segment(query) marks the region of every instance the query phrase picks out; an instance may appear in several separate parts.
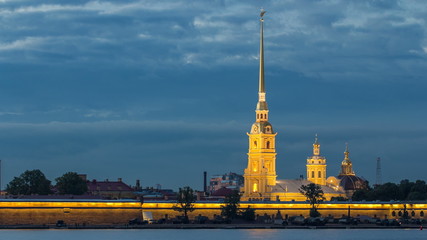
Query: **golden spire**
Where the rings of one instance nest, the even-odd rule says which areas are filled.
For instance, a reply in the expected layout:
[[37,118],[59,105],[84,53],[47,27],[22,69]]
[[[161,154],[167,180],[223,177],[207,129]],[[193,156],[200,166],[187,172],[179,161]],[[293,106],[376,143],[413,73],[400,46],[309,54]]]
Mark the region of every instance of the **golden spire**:
[[315,141],[313,145],[313,155],[315,156],[319,156],[320,154],[320,144],[318,142],[318,135],[316,132],[315,137]]
[[268,107],[266,101],[265,94],[266,96],[265,90],[264,69],[264,55],[263,32],[264,32],[263,28],[263,24],[264,20],[263,17],[266,12],[262,9],[261,8],[260,19],[260,42],[259,63],[259,67],[260,65],[259,72],[259,91],[258,96],[259,94],[259,100],[257,106],[257,110],[259,110],[268,111]]
[[352,168],[352,163],[349,157],[349,152],[348,143],[346,143],[346,148],[344,154],[344,160],[342,162],[340,175],[355,175]]
[[349,160],[349,154],[348,143],[346,143],[346,148],[344,153],[345,157],[344,160]]
[[[264,9],[261,9],[260,18],[260,46],[259,61],[260,66],[259,73],[259,93],[265,93],[264,80],[264,56],[263,37],[263,24],[264,20],[263,17],[266,12]],[[265,98],[263,99],[262,100],[260,96],[260,101],[263,100],[265,101]]]

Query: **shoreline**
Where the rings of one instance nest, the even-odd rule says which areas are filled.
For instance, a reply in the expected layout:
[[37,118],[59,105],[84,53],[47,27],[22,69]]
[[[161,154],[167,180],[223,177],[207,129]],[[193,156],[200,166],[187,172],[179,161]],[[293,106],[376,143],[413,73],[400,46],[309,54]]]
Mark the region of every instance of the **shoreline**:
[[57,227],[54,225],[4,225],[0,226],[0,230],[21,230],[34,229],[59,230],[85,230],[108,229],[182,229],[420,229],[420,226],[415,225],[393,226],[380,226],[368,224],[350,225],[339,225],[311,226],[303,226],[291,225],[285,226],[269,224],[148,224],[144,225],[101,225]]

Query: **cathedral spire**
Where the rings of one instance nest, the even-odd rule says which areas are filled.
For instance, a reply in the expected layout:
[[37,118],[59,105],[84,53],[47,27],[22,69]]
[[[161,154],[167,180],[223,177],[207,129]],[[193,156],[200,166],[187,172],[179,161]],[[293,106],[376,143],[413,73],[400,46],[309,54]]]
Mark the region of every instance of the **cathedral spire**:
[[349,156],[348,142],[347,144],[346,142],[346,148],[344,153],[345,157],[344,160],[346,160],[350,161]]
[[[259,98],[256,110],[257,110],[257,122],[269,121],[268,120],[268,107],[266,101],[265,83],[264,74],[264,22],[264,18],[263,18],[266,12],[265,10],[261,9],[260,18],[260,33],[259,66],[259,89],[258,94]],[[264,118],[259,118],[261,117],[266,117]],[[262,111],[263,112],[258,112],[258,111]]]
[[340,175],[355,175],[353,170],[352,167],[352,163],[349,157],[349,152],[348,143],[346,143],[346,148],[344,154],[344,160],[342,162]]
[[[260,18],[260,44],[259,63],[259,93],[264,93],[265,93],[265,89],[264,74],[264,55],[263,36],[263,32],[264,32],[263,28],[263,24],[264,20],[263,17],[266,12],[265,10],[261,9]],[[264,100],[265,102],[265,98],[263,99],[261,98],[261,94],[260,95],[260,101]]]
[[313,145],[313,155],[315,156],[319,156],[320,154],[320,144],[318,142],[318,136],[316,132],[315,137],[315,141]]

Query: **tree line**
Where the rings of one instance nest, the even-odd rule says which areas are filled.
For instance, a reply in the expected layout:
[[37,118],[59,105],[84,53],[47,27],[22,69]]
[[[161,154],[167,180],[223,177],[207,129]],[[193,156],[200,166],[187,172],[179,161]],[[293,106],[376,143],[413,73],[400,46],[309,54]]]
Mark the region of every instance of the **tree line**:
[[355,191],[352,197],[352,201],[360,201],[364,200],[369,201],[374,201],[378,200],[383,201],[393,201],[391,200],[400,201],[408,201],[427,200],[427,185],[425,181],[421,180],[417,180],[414,182],[409,181],[408,179],[403,179],[399,184],[388,182],[381,185],[374,185],[374,187],[369,187],[369,186],[365,189]]
[[[223,203],[224,203],[221,207],[221,217],[224,222],[230,222],[235,219],[243,219],[247,221],[251,221],[255,220],[255,210],[249,207],[244,210],[240,209],[240,199],[241,195],[239,191],[236,190],[226,196],[225,197]],[[194,194],[194,190],[188,186],[180,188],[177,194],[177,198],[176,203],[173,207],[174,210],[183,213],[184,223],[188,223],[188,213],[194,211],[195,209],[194,203],[196,202],[196,197]]]
[[14,178],[7,184],[6,189],[7,193],[13,195],[45,195],[52,194],[54,189],[60,194],[66,194],[81,195],[87,192],[87,185],[86,181],[81,178],[76,172],[68,172],[59,177],[55,179],[57,185],[53,186],[50,180],[47,179],[43,172],[38,169],[33,170],[28,170],[23,173],[19,176]]

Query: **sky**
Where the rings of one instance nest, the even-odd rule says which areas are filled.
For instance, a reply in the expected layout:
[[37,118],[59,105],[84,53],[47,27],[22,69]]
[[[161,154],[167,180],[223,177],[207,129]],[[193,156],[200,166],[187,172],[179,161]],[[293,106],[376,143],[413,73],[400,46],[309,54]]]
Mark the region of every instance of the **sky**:
[[260,7],[265,8],[265,76],[270,122],[278,134],[276,140],[278,179],[293,179],[305,173],[306,158],[311,155],[315,133],[319,135],[321,154],[327,158],[328,176],[337,176],[347,141],[355,172],[372,183],[376,183],[376,158],[381,157],[382,182],[398,182],[402,179],[426,179],[427,111],[427,2],[419,0],[141,0],[88,1],[84,0],[0,0],[0,158],[2,162],[2,187],[26,170],[40,169],[51,181],[69,171],[87,174],[89,179],[112,180],[119,178],[132,186],[140,178],[142,186],[160,185],[164,188],[190,187],[202,190],[204,170],[210,175],[234,172],[242,174],[247,165],[248,138],[246,134],[255,120],[258,84],[259,20]]

